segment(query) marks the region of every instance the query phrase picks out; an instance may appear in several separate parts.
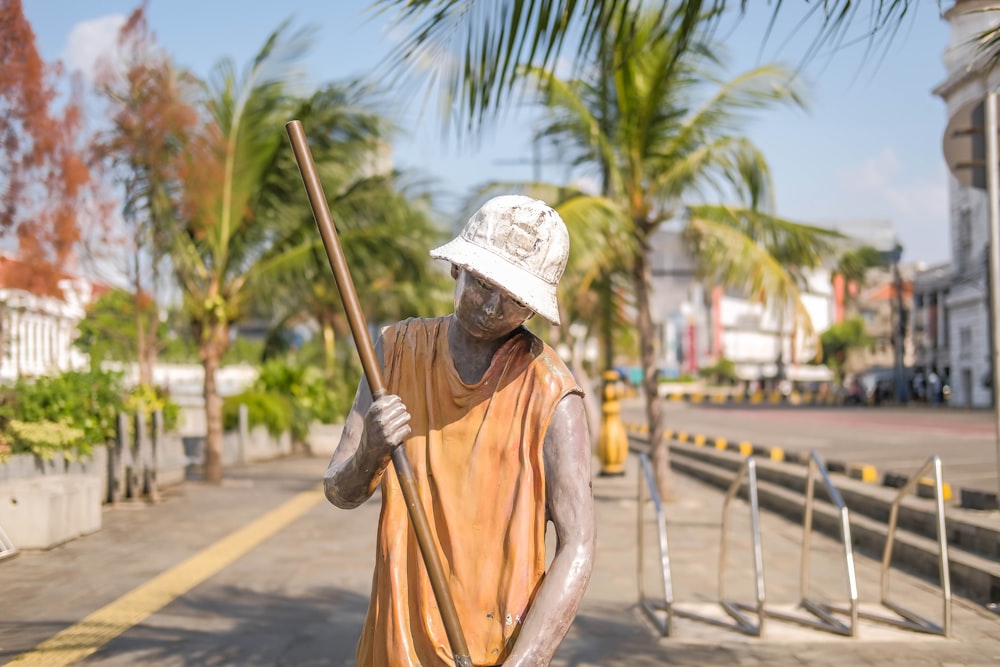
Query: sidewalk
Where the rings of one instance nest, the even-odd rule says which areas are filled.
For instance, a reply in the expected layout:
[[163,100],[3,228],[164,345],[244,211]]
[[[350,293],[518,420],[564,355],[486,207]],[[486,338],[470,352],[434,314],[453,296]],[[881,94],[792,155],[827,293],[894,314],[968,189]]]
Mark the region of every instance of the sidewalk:
[[[217,573],[100,648],[81,664],[110,666],[161,665],[353,665],[354,646],[367,604],[379,502],[374,500],[353,511],[341,511],[322,501]],[[763,639],[750,637],[727,628],[680,619],[671,637],[662,639],[639,610],[636,577],[636,460],[632,458],[625,477],[594,479],[598,527],[598,550],[593,578],[575,623],[552,664],[561,667],[676,665],[816,665],[898,665],[983,666],[1000,664],[1000,616],[956,599],[953,610],[953,639],[943,639],[862,620],[858,638],[848,638],[769,618]],[[107,508],[102,531],[46,552],[27,552],[0,564],[0,665],[5,663],[299,494],[317,487],[327,460],[295,458],[230,470],[226,484],[217,488],[190,482],[166,491],[163,503]],[[675,604],[724,620],[717,601],[722,492],[695,480],[675,474],[675,500],[667,505]],[[801,527],[765,512],[761,517],[768,604],[792,611],[798,598]],[[749,602],[753,596],[748,505],[737,500],[732,508],[726,582],[728,598]],[[836,545],[818,533],[812,537],[812,593],[836,603],[844,601],[843,568]],[[941,619],[940,605],[930,584],[893,571],[891,598],[937,622]],[[867,608],[877,609],[879,562],[855,554],[861,599]],[[650,597],[658,590],[655,527],[648,512],[645,589]]]
[[[761,639],[703,622],[678,618],[670,637],[661,639],[639,609],[636,576],[637,460],[630,455],[625,478],[594,478],[598,517],[598,552],[593,579],[580,613],[555,663],[562,666],[728,665],[809,666],[824,667],[894,665],[986,666],[1000,664],[1000,615],[957,598],[953,604],[952,638],[946,639],[861,619],[857,638],[844,637],[786,621],[768,618]],[[723,492],[698,480],[674,473],[674,499],[666,508],[675,606],[734,625],[718,603],[719,569]],[[760,515],[767,607],[808,617],[796,607],[799,600],[802,526],[762,510]],[[737,499],[730,509],[729,544],[725,581],[727,599],[751,604],[754,595],[749,504]],[[814,531],[810,552],[810,596],[843,607],[848,599],[842,548],[834,541]],[[940,593],[932,584],[893,570],[890,577],[890,600],[938,624],[942,619]],[[894,616],[879,604],[880,561],[854,553],[861,608],[883,616]],[[655,523],[651,509],[645,515],[646,538],[644,590],[649,599],[662,589]]]

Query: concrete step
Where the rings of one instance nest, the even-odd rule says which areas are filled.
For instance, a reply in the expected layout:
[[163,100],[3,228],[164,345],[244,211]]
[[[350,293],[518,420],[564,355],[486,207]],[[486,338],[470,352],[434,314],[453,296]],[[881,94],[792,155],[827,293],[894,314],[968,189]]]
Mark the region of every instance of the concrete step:
[[[953,592],[979,604],[1000,603],[1000,559],[995,557],[1000,541],[997,531],[990,526],[983,527],[962,517],[954,517],[959,508],[948,507],[945,520],[948,543],[949,574]],[[902,500],[892,554],[892,565],[922,577],[940,586],[940,561],[932,501],[917,497]],[[839,475],[831,475],[831,479],[850,511],[851,533],[855,548],[869,556],[881,559],[887,536],[889,511],[898,491],[861,482]],[[799,523],[803,520],[807,466],[757,459],[759,505]],[[696,477],[721,488],[729,488],[744,457],[738,453],[674,442],[671,446],[671,465],[674,470]],[[830,502],[821,481],[816,480],[813,528],[833,536],[840,536],[839,514]],[[649,447],[641,437],[630,436],[637,450],[644,451]]]
[[[960,548],[1000,564],[1000,512],[964,509],[952,503],[945,503],[946,530],[949,545]],[[900,489],[863,481],[852,477],[849,472],[830,472],[830,477],[852,514],[859,514],[883,523],[888,523],[892,506],[899,494]],[[899,507],[897,521],[898,528],[931,539],[937,538],[937,522],[934,499],[926,496],[927,490],[934,491],[932,485],[917,485],[917,492],[904,497]],[[801,494],[805,492],[808,472],[807,459],[795,462],[777,461],[758,457],[758,477],[796,491]],[[715,465],[735,472],[744,457],[731,449],[723,450],[673,441],[671,450],[696,456]],[[817,481],[815,497],[829,501],[824,487]]]

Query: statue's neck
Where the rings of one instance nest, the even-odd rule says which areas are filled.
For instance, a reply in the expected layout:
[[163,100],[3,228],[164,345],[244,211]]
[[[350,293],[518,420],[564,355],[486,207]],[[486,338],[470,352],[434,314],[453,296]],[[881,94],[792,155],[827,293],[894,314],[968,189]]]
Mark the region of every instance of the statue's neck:
[[497,351],[515,332],[503,337],[483,340],[472,337],[453,319],[448,331],[448,339],[449,349],[455,368],[463,382],[470,385],[479,383],[490,366]]

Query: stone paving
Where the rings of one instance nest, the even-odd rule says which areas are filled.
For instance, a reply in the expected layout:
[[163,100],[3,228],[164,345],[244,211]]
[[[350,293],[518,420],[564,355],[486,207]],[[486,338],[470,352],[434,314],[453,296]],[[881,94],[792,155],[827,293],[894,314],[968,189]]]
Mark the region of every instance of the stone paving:
[[[690,478],[675,474],[673,499],[665,505],[675,607],[716,623],[678,618],[669,637],[661,637],[639,608],[637,577],[637,463],[630,457],[625,477],[594,477],[598,517],[598,550],[594,575],[579,614],[553,665],[561,667],[676,665],[842,666],[847,665],[987,666],[1000,664],[1000,615],[958,598],[953,603],[953,635],[949,640],[862,619],[856,638],[845,637],[769,617],[760,639],[737,631],[717,602],[723,492]],[[367,604],[378,502],[374,500],[353,511],[341,511],[323,502],[216,574],[99,649],[81,664],[114,666],[155,665],[353,665],[354,646]],[[229,470],[227,482],[217,488],[190,481],[167,490],[161,503],[125,505],[105,509],[103,530],[46,552],[28,552],[0,563],[0,665],[258,517],[299,492],[317,487],[326,459],[300,457]],[[768,608],[798,614],[802,528],[783,518],[763,512],[760,521]],[[748,504],[737,499],[731,507],[725,583],[727,599],[750,603],[754,595]],[[812,539],[809,586],[811,597],[842,605],[847,599],[842,551],[835,542],[817,533]],[[889,598],[937,623],[942,620],[942,605],[934,583],[892,571]],[[878,604],[880,563],[858,553],[855,557],[862,608],[885,617],[892,614]],[[643,589],[649,597],[662,590],[653,513],[646,508],[643,522],[645,539]]]

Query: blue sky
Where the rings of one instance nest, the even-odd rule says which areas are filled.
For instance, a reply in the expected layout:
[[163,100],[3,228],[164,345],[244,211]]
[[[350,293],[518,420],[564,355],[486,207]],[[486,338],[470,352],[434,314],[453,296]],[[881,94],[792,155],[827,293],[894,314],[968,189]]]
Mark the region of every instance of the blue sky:
[[[889,45],[871,53],[864,43],[842,44],[837,52],[823,51],[803,67],[809,110],[769,110],[747,125],[746,133],[763,151],[773,170],[778,214],[805,222],[827,225],[841,221],[890,220],[904,249],[904,262],[936,263],[949,260],[947,172],[941,152],[941,138],[946,121],[944,102],[930,92],[946,75],[941,59],[949,34],[935,0],[922,0],[907,16]],[[200,0],[149,0],[148,19],[157,39],[178,63],[205,77],[220,58],[230,57],[242,68],[283,20],[291,18],[295,26],[315,25],[320,32],[307,60],[310,77],[319,82],[361,75],[370,70],[394,44],[386,18],[366,13],[367,0]],[[405,134],[392,148],[399,167],[422,170],[458,202],[478,183],[531,178],[530,121],[515,115],[502,122],[473,149],[442,141],[434,105],[419,98],[400,101],[405,110],[398,120]],[[42,56],[49,61],[61,59],[68,68],[85,67],[113,36],[118,23],[139,3],[116,0],[23,0],[25,13],[34,28]],[[799,25],[805,1],[788,2],[770,39],[764,41],[770,3],[759,2],[734,30],[722,33],[731,51],[732,74],[757,64],[779,60],[798,66],[816,30],[815,22]],[[555,167],[542,166],[543,178],[560,178]],[[866,23],[860,17],[855,33]]]

